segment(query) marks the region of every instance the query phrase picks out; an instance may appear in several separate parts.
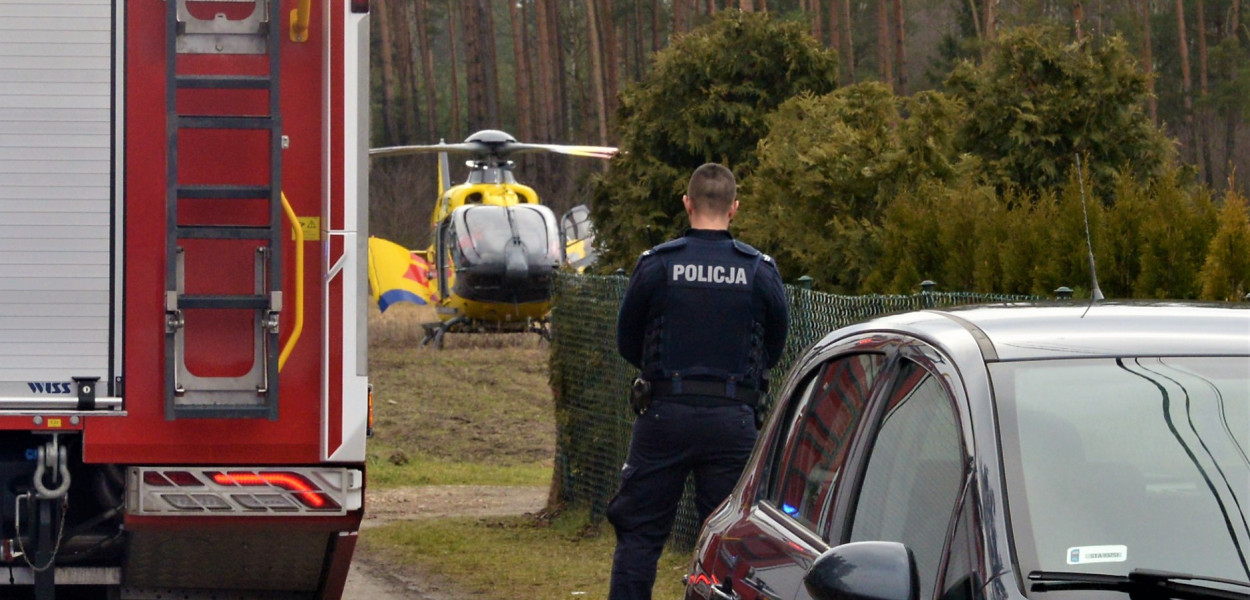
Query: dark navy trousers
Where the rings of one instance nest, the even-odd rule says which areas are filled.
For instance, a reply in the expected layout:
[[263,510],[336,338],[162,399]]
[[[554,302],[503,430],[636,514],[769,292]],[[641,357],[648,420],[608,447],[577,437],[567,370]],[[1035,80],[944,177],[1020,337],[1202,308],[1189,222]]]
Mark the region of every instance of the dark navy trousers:
[[620,489],[607,508],[608,521],[615,527],[617,542],[611,575],[610,600],[651,599],[659,557],[672,528],[688,474],[694,473],[698,516],[700,524],[732,491],[752,451],[757,436],[753,409],[745,405],[695,406],[670,402],[658,397],[646,412],[635,420],[628,456],[622,472]]

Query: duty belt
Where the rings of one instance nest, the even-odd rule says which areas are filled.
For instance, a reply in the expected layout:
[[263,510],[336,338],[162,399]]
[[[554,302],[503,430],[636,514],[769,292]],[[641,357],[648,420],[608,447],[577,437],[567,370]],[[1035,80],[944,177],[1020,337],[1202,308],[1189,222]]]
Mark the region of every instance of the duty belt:
[[731,401],[753,406],[757,404],[760,396],[759,391],[753,388],[738,387],[732,397],[727,392],[727,384],[722,382],[683,380],[680,385],[680,393],[675,393],[675,386],[672,381],[666,380],[652,381],[652,393],[653,397],[666,396],[678,397],[691,395],[715,397],[725,401]]

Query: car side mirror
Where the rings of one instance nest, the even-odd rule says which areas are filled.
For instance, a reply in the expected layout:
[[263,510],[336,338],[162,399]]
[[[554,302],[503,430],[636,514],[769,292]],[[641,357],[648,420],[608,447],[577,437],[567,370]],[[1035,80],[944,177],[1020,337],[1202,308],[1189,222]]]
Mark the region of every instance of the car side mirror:
[[895,542],[872,541],[849,543],[832,548],[818,557],[804,577],[804,584],[811,597],[816,600],[919,600],[919,584],[917,567],[912,552],[903,544]]

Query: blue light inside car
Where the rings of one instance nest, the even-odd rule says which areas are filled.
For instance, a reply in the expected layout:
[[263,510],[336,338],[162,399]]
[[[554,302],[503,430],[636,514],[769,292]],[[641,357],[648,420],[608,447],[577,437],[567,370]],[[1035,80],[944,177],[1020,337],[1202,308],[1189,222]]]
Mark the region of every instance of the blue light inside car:
[[788,504],[783,503],[782,508],[785,513],[791,516],[798,514],[798,509]]

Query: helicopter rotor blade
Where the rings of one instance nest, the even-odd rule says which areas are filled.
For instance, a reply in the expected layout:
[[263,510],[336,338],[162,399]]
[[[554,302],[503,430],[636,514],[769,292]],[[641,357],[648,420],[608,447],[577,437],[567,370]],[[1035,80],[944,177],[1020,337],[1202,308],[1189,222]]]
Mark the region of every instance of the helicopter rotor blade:
[[547,144],[515,143],[507,146],[507,152],[512,153],[549,152],[574,156],[594,158],[609,159],[618,153],[618,149],[614,147],[569,145]]
[[479,154],[490,154],[489,150],[484,144],[474,142],[472,143],[440,144],[399,146],[372,148],[369,152],[371,157],[385,157],[444,152],[453,152]]

